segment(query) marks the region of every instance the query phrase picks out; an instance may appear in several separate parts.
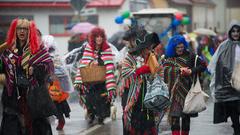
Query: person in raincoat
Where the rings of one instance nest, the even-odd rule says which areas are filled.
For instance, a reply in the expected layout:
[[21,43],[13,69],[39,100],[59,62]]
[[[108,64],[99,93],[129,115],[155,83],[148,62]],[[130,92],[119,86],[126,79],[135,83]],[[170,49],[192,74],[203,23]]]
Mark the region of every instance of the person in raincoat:
[[65,114],[65,117],[70,118],[70,111],[71,111],[68,103],[67,100],[69,97],[69,95],[66,91],[65,93],[61,87],[61,86],[60,82],[57,77],[54,77],[50,82],[49,89],[49,93],[56,106],[57,110],[57,115],[56,115],[58,120],[58,124],[56,128],[58,130],[62,130],[65,124],[65,120],[64,116]]
[[214,118],[213,122],[216,124],[218,123],[227,122],[228,117],[230,117],[232,122],[232,126],[234,131],[234,135],[240,135],[240,124],[239,120],[240,112],[240,92],[235,89],[232,84],[232,78],[234,67],[240,60],[239,61],[240,55],[240,25],[238,22],[234,21],[230,24],[230,27],[228,31],[228,38],[220,44],[220,45],[213,56],[213,57],[208,67],[209,71],[211,72],[212,78],[210,85],[210,89],[212,92],[213,97],[215,102],[214,105]]
[[42,41],[44,45],[47,49],[51,56],[54,62],[54,75],[53,75],[48,79],[50,84],[48,88],[49,92],[50,95],[57,109],[57,113],[56,116],[58,120],[58,124],[56,128],[58,130],[62,130],[65,124],[65,120],[64,116],[65,114],[65,117],[70,118],[70,114],[71,110],[67,100],[69,97],[69,93],[67,92],[71,92],[73,88],[72,85],[72,81],[71,83],[70,78],[66,70],[64,69],[65,67],[63,63],[60,59],[57,53],[58,53],[56,46],[57,42],[56,44],[54,37],[50,35],[44,35],[42,39]]

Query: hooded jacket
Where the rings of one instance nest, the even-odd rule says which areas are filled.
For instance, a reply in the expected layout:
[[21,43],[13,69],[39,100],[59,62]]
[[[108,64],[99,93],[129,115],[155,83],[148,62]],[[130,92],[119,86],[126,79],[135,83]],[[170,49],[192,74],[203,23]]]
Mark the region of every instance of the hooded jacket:
[[212,60],[209,64],[208,68],[212,76],[212,79],[210,85],[210,90],[212,91],[212,95],[216,103],[217,102],[224,102],[229,101],[240,100],[240,92],[238,92],[232,87],[231,83],[231,79],[234,65],[235,61],[235,49],[237,45],[240,45],[240,41],[234,41],[230,38],[231,34],[230,32],[234,25],[235,26],[240,26],[240,24],[236,22],[232,22],[228,30],[228,39],[227,39],[222,43],[220,45],[215,53],[212,58]]

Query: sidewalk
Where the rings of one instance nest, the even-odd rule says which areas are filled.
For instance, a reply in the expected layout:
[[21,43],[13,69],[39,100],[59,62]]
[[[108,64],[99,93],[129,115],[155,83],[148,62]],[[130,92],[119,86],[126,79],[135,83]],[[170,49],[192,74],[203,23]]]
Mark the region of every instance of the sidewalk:
[[[190,135],[233,135],[233,128],[232,130],[231,125],[230,118],[227,123],[215,124],[213,124],[213,102],[209,102],[207,109],[208,110],[202,111],[204,112],[199,113],[199,116],[195,118],[191,118],[191,124]],[[170,127],[167,121],[167,115],[165,115],[162,122],[160,124],[160,128],[162,132],[159,133],[159,135],[171,135]]]

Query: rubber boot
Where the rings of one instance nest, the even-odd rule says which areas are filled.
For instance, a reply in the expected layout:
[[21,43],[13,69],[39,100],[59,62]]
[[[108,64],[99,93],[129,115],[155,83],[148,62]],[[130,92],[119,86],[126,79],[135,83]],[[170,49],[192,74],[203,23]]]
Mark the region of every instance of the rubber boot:
[[189,135],[189,131],[181,131],[181,135]]
[[180,131],[172,131],[172,135],[180,135]]
[[56,130],[62,130],[65,124],[65,119],[63,118],[64,119],[59,119],[58,122],[58,127],[57,125]]

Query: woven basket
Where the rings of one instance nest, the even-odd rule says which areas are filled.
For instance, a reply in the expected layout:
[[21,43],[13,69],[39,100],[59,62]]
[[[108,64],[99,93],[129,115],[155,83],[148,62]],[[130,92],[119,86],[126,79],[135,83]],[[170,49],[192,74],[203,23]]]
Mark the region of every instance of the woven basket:
[[107,79],[105,78],[106,74],[106,70],[105,66],[86,66],[88,67],[80,68],[80,71],[83,83],[92,83],[103,82]]

